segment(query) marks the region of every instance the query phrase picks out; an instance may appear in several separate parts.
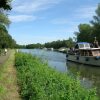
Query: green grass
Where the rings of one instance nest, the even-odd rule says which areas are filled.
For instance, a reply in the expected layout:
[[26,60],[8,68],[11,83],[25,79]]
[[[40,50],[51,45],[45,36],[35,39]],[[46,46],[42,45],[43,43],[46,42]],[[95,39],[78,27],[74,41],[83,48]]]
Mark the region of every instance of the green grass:
[[16,53],[15,60],[15,65],[17,69],[18,81],[18,83],[20,87],[20,93],[21,95],[23,100],[98,100],[97,96],[96,98],[96,93],[95,89],[87,89],[81,86],[79,81],[78,79],[74,79],[69,76],[69,75],[56,71],[48,66],[48,64],[41,61],[39,58],[31,56],[30,54],[18,53]]

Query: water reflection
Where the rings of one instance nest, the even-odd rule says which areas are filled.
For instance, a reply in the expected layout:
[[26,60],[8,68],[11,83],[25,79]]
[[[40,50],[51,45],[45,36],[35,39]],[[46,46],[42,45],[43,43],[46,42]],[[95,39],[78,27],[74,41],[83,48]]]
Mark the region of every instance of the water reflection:
[[100,94],[100,68],[99,67],[89,66],[81,64],[79,64],[71,62],[67,62],[67,68],[69,72],[75,74],[73,75],[77,75],[77,72],[81,73],[80,74],[80,78],[81,82],[84,86],[88,88],[95,87],[97,88],[98,94],[99,96]]

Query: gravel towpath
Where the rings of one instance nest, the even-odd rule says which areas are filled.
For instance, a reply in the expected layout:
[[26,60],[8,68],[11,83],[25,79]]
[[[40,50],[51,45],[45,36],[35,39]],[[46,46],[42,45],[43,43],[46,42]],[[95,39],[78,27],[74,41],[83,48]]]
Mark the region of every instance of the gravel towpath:
[[2,64],[8,59],[11,52],[11,50],[8,50],[7,54],[1,54],[0,57],[0,66]]

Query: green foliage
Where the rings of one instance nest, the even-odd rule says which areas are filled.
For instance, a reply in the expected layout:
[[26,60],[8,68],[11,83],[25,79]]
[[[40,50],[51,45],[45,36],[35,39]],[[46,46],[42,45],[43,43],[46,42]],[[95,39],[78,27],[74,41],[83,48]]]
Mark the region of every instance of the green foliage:
[[93,37],[97,37],[97,39],[100,45],[100,3],[99,3],[97,8],[96,11],[96,16],[93,16],[94,20],[92,21],[91,22],[93,26],[93,34],[92,32],[93,36]]
[[27,49],[36,48],[42,48],[46,47],[47,48],[51,48],[58,49],[62,47],[69,47],[69,48],[74,46],[74,42],[72,38],[67,39],[69,40],[59,40],[51,42],[48,42],[44,44],[36,43],[38,44],[29,44],[25,46],[20,46],[20,45],[16,47],[22,48],[20,47],[25,48],[26,46]]
[[1,24],[9,26],[10,22],[10,19],[9,21],[8,16],[3,13],[0,13],[0,24],[3,23]]
[[95,26],[96,24],[100,25],[100,3],[99,3],[97,8],[95,12],[97,13],[95,14],[97,15],[93,16],[94,20],[90,22]]
[[74,43],[72,39],[72,38],[67,39],[69,40],[64,40],[60,41],[60,40],[46,43],[43,45],[48,48],[52,48],[53,46],[54,49],[58,49],[62,47],[73,47]]
[[71,78],[69,75],[56,71],[48,66],[48,64],[43,62],[38,58],[36,57],[31,56],[33,55],[21,53],[19,52],[20,53],[16,53],[15,58],[15,65],[17,69],[18,79],[18,83],[20,87],[20,93],[23,99],[24,100],[97,100],[96,93],[95,95],[95,90],[92,89],[88,90],[81,86],[79,80]]
[[90,42],[95,38],[92,38],[92,30],[93,30],[91,26],[88,24],[81,24],[77,27],[79,28],[79,33],[78,31],[75,35],[77,36],[77,41],[80,42],[80,41],[83,42]]
[[11,5],[10,4],[11,0],[0,0],[0,8],[3,8],[5,10],[11,10]]
[[7,31],[5,26],[0,24],[0,48],[9,48],[7,47],[12,48],[16,45],[15,39],[14,41],[12,38],[8,33],[8,31]]
[[39,43],[35,44],[31,44],[27,45],[26,46],[27,49],[34,48],[39,48],[43,47],[43,45]]
[[77,40],[78,41],[82,41],[89,42],[93,43],[94,39],[94,37],[97,37],[97,39],[100,45],[100,3],[99,3],[97,8],[95,12],[97,13],[95,14],[97,15],[93,16],[93,20],[91,22],[92,26],[88,24],[80,24],[78,28],[79,28],[79,32],[75,32],[75,33]]
[[[16,46],[16,43],[14,39],[12,39],[12,37],[8,34],[7,26],[9,26],[10,22],[9,18],[9,19],[6,11],[11,10],[11,5],[10,4],[12,0],[0,0],[0,48],[12,48]],[[5,11],[5,10],[7,10]]]

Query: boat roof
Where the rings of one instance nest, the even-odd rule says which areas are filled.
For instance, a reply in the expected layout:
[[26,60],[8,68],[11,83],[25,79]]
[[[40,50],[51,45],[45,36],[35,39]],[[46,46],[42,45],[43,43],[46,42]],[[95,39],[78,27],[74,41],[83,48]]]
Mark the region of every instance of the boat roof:
[[91,43],[85,42],[79,42],[76,44],[89,44]]
[[100,50],[100,46],[99,48],[81,48],[78,50]]

